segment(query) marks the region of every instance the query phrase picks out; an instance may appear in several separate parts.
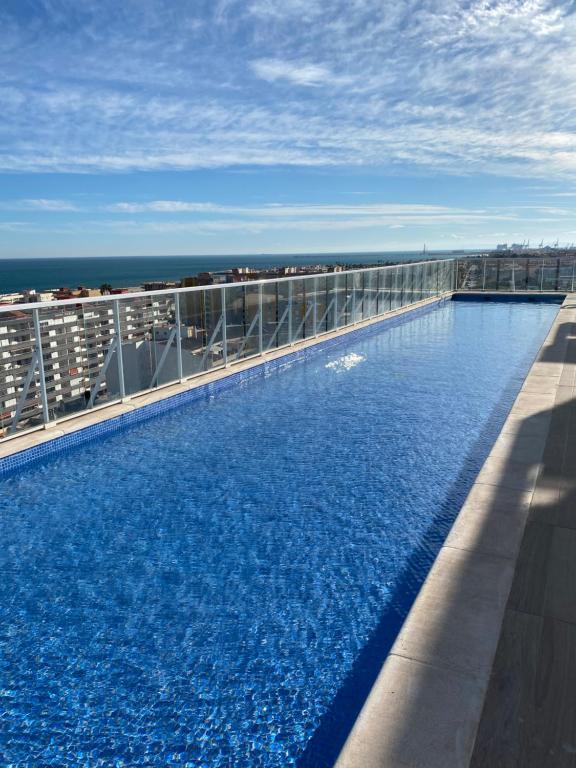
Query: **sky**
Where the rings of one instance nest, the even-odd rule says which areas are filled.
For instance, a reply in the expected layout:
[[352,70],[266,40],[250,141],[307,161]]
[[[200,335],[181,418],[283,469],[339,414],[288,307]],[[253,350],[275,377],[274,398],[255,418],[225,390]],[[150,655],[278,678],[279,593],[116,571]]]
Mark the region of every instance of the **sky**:
[[0,257],[325,252],[440,249],[489,248],[501,242],[576,243],[576,5],[560,0],[157,0],[2,0],[0,7]]

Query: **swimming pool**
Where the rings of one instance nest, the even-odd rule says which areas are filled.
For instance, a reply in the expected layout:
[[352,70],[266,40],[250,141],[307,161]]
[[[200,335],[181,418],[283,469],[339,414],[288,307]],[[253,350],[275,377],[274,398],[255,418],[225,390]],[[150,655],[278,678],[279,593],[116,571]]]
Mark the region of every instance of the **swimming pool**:
[[251,766],[330,765],[523,381],[525,375],[556,314],[557,305],[449,303],[401,324],[348,342],[127,430],[45,461],[2,481],[0,504],[0,609],[0,763],[15,766]]

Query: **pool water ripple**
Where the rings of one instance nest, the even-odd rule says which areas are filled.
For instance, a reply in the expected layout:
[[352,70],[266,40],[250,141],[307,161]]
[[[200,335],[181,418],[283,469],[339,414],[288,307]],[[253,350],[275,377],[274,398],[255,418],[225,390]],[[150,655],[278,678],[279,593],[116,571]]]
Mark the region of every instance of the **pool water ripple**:
[[[299,763],[317,729],[334,728],[333,744],[342,739],[344,724],[330,707],[379,626],[386,626],[392,641],[506,415],[558,308],[550,305],[448,304],[430,313],[295,364],[49,460],[2,481],[0,499],[0,764],[15,766],[287,766]],[[333,756],[314,751],[314,764],[329,764]],[[382,646],[370,662],[376,669],[388,648]]]

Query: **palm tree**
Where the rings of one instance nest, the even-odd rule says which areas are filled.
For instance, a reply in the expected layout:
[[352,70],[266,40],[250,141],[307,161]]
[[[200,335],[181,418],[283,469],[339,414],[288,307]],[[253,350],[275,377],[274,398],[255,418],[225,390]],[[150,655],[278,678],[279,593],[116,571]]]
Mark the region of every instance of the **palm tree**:
[[108,283],[105,283],[100,286],[99,291],[100,289],[100,294],[103,295],[110,294],[112,290],[112,286]]

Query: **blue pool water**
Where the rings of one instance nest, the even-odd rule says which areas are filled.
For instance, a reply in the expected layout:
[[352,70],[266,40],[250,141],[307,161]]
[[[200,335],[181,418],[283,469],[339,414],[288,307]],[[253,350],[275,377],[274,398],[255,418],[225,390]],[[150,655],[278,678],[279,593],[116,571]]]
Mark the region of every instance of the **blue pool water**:
[[5,479],[0,486],[0,765],[17,767],[68,766],[275,766],[331,764],[549,328],[558,308],[548,305],[450,303],[401,325],[356,339],[219,394],[49,460]]

